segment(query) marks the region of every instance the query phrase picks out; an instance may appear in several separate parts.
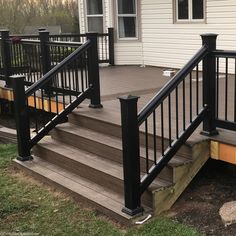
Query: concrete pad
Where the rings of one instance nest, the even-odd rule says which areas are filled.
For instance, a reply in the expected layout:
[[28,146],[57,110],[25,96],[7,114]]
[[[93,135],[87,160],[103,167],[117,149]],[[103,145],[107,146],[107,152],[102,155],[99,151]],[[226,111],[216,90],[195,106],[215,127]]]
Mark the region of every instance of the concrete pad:
[[219,213],[223,222],[225,226],[228,226],[236,223],[236,201],[231,201],[233,202],[228,202],[226,203],[220,208]]

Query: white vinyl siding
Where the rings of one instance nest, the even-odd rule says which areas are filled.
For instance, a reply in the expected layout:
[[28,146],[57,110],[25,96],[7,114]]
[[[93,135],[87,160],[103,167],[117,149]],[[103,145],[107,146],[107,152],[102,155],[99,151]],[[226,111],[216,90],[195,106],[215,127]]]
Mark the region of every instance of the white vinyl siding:
[[[174,22],[174,0],[136,0],[139,5],[139,20],[140,24],[139,28],[140,32],[140,41],[124,42],[119,42],[119,39],[115,44],[115,62],[117,65],[122,64],[142,64],[154,66],[180,68],[188,61],[201,46],[202,45],[200,34],[209,33],[215,33],[219,34],[217,41],[217,49],[236,50],[236,0],[206,0],[206,15],[204,23],[179,24]],[[104,14],[105,30],[109,27],[115,26],[114,21],[115,18],[114,3],[116,1],[104,0]],[[84,16],[83,9],[83,0],[80,0],[80,14],[81,32],[85,32]]]
[[173,0],[141,0],[141,13],[143,50],[144,62],[147,65],[166,67],[181,68],[194,54],[201,46],[201,41],[200,34],[209,33],[215,33],[219,34],[217,42],[217,47],[220,49],[229,49],[236,50],[236,0],[206,0],[206,23],[176,24],[173,23]]

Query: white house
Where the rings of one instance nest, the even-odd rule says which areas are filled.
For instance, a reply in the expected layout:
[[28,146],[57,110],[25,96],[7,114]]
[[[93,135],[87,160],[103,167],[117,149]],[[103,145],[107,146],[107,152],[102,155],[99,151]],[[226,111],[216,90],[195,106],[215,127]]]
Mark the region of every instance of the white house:
[[115,64],[119,65],[128,65],[135,64],[179,68],[183,66],[201,46],[201,41],[200,34],[209,33],[215,33],[219,34],[217,45],[221,49],[225,49],[236,50],[236,0],[79,0],[79,7],[81,32],[93,31],[106,32],[108,27],[114,27],[115,31]]

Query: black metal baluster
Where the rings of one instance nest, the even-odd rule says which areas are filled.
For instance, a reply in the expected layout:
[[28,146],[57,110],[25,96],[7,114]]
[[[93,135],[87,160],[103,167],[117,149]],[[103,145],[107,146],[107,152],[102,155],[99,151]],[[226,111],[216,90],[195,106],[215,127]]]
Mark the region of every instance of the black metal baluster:
[[199,112],[199,65],[197,65],[196,70],[196,113],[198,116]]
[[178,85],[175,90],[176,100],[176,137],[178,140],[179,136],[179,112],[178,97]]
[[183,98],[182,103],[183,101],[183,129],[185,132],[186,126],[186,121],[185,106],[185,78],[182,83],[183,85]]
[[148,121],[146,118],[145,123],[145,144],[146,160],[146,172],[148,175],[149,171],[149,154],[148,139]]
[[69,84],[68,82],[69,90],[69,98],[70,104],[72,102],[72,98],[71,93],[72,89],[71,86],[71,73],[70,75],[71,72],[70,65],[71,67],[70,63],[67,67],[68,79]]
[[191,71],[189,76],[190,82],[190,91],[189,89],[190,96],[189,94],[190,98],[190,115],[189,113],[190,121],[191,124],[192,120],[192,75]]
[[227,56],[225,61],[226,65],[225,78],[225,119],[227,122],[228,118],[228,60]]
[[56,88],[56,93],[55,97],[56,103],[56,112],[58,116],[59,113],[59,105],[58,92]]
[[61,84],[62,88],[62,93],[63,103],[63,107],[65,110],[65,87],[64,80],[63,69],[61,72],[61,78],[62,86]]
[[156,134],[156,112],[154,109],[153,114],[153,140],[154,154],[154,162],[156,165],[157,161],[157,148],[156,137],[157,139]]
[[37,108],[37,103],[36,99],[37,101],[36,93],[33,94],[34,104],[34,109],[35,113],[34,111],[35,123],[35,129],[37,135],[39,129],[38,128],[38,123]]
[[163,105],[163,101],[161,104],[161,151],[163,157],[164,155],[164,118]]
[[217,60],[216,67],[216,118],[219,118],[219,57],[217,57],[216,60]]
[[79,75],[78,68],[79,66],[78,61],[75,61],[75,76],[76,90],[78,92],[80,92]]
[[172,134],[171,129],[172,128],[171,119],[171,94],[169,94],[168,99],[168,114],[169,128],[169,147],[173,146],[172,145],[172,136],[171,138]]
[[[84,79],[83,68],[82,70],[83,66],[81,66],[81,84],[82,92],[84,92]],[[82,60],[80,55],[80,62]]]
[[32,46],[30,46],[31,55],[28,56],[29,60],[31,73],[33,73],[33,75],[31,77],[30,81],[35,83],[38,79],[38,75],[39,71],[38,69],[37,54],[37,48]]

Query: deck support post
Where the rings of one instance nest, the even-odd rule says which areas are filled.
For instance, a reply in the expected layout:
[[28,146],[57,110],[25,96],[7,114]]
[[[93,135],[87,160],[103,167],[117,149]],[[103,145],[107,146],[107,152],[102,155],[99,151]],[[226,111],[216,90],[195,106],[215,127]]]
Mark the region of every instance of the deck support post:
[[88,76],[89,84],[92,88],[90,103],[89,107],[94,108],[102,108],[100,90],[100,78],[99,71],[98,52],[98,44],[97,46],[98,33],[87,33],[86,36],[87,36],[87,40],[90,40],[91,42],[91,46],[88,50]]
[[[48,44],[49,40],[49,31],[47,31],[43,28],[40,28],[39,31],[40,46],[41,54],[40,56],[41,60],[42,70],[43,75],[44,75],[51,70],[51,66],[50,51]],[[51,96],[52,92],[50,88],[52,86],[52,82],[50,81],[45,87],[45,94],[49,96]]]
[[125,213],[132,216],[142,212],[144,210],[141,206],[140,181],[140,176],[139,139],[139,131],[137,111],[137,107],[138,97],[129,95],[130,96],[124,96],[119,98],[121,105],[121,114],[122,136],[123,158],[124,187],[125,207],[121,210]]
[[11,78],[13,89],[14,99],[15,117],[17,134],[18,152],[19,156],[17,158],[18,160],[23,161],[27,161],[32,159],[30,151],[30,130],[29,121],[28,108],[27,106],[25,93],[24,82],[25,77],[23,76],[19,76],[15,75],[17,76],[11,76]]
[[216,34],[203,34],[202,36],[201,34],[202,40],[202,44],[206,46],[209,50],[209,54],[203,59],[203,105],[208,107],[208,114],[203,123],[203,129],[202,134],[209,136],[212,136],[218,134],[217,130],[216,129],[216,61],[215,57],[212,52],[216,50],[216,40],[218,35]]
[[1,51],[3,71],[5,77],[6,87],[11,87],[11,84],[10,77],[12,74],[11,58],[10,51],[10,44],[6,41],[10,40],[9,33],[9,31],[7,30],[1,30]]
[[109,64],[113,66],[115,65],[114,54],[114,28],[108,28],[108,32],[109,36],[108,35],[109,39]]

